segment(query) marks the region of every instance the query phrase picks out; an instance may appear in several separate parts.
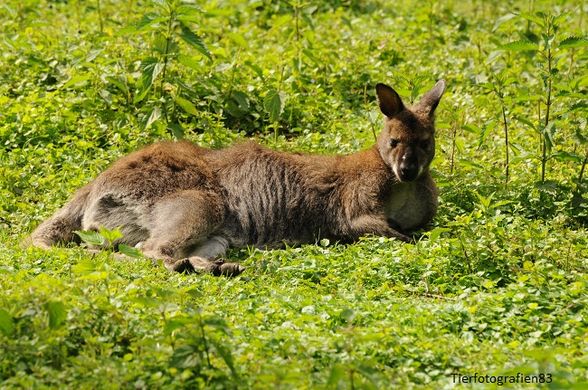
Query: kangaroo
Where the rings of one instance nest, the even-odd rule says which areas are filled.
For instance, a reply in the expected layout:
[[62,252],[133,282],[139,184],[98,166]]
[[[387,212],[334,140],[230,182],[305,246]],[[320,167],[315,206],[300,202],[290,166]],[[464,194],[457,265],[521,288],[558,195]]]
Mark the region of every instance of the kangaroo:
[[445,89],[445,83],[442,79],[411,108],[406,107],[395,90],[384,84],[376,84],[376,90],[380,109],[386,117],[384,127],[372,148],[349,155],[327,156],[272,151],[250,141],[219,150],[206,149],[185,141],[156,143],[121,158],[94,180],[79,190],[66,205],[38,227],[29,238],[31,244],[42,248],[78,241],[75,230],[120,229],[124,236],[117,243],[140,247],[144,255],[154,260],[162,260],[167,269],[180,272],[203,272],[233,276],[241,273],[245,267],[220,259],[228,248],[245,246],[270,247],[286,243],[292,245],[315,242],[320,237],[350,243],[365,235],[392,237],[408,243],[411,239],[408,234],[427,225],[435,215],[437,207],[437,189],[428,169],[435,153],[434,112]]

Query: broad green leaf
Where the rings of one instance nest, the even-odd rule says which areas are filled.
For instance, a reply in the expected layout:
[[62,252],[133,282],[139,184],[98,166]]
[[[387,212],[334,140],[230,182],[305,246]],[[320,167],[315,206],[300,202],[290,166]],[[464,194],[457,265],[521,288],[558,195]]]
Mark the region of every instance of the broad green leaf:
[[263,80],[264,78],[263,69],[252,61],[245,61],[244,65],[245,65],[254,71],[257,76],[261,79]]
[[198,71],[202,69],[201,58],[201,57],[190,56],[181,54],[177,57],[178,62],[185,66]]
[[147,58],[142,62],[141,67],[141,77],[139,81],[138,89],[137,93],[134,98],[134,103],[137,103],[143,100],[151,88],[154,82],[162,71],[163,69],[163,63],[160,63],[157,59],[153,58]]
[[226,347],[223,343],[213,339],[209,340],[213,343],[216,350],[230,370],[234,378],[238,377],[237,376],[237,371],[235,367],[234,360],[230,349]]
[[558,47],[563,49],[574,48],[583,47],[588,46],[588,37],[583,37],[571,36],[564,39],[560,42],[559,41]]
[[483,170],[485,169],[484,166],[477,162],[470,159],[461,159],[460,162],[460,164],[466,166],[478,169],[479,170]]
[[229,32],[227,35],[232,41],[243,48],[247,48],[248,46],[248,44],[245,38],[240,34],[232,32]]
[[99,234],[110,244],[123,237],[123,236],[122,232],[118,228],[110,230],[100,226],[99,230]]
[[185,42],[189,44],[197,50],[202,54],[206,56],[207,58],[212,59],[211,53],[204,44],[199,36],[190,30],[189,27],[182,23],[181,26],[181,32],[180,36]]
[[223,332],[224,333],[228,333],[228,327],[226,322],[223,318],[215,316],[209,316],[211,317],[206,317],[201,320],[203,324],[210,327]]
[[355,312],[351,309],[349,308],[345,308],[347,309],[342,310],[339,316],[345,323],[350,324],[353,320],[355,316]]
[[539,50],[539,46],[536,44],[530,41],[526,40],[518,40],[503,45],[499,47],[501,50],[514,51],[535,51]]
[[78,263],[72,266],[72,271],[77,274],[84,274],[88,273],[93,272],[96,270],[96,263],[90,260],[83,260]]
[[483,284],[482,282],[482,286],[487,289],[491,289],[494,288],[495,284],[496,283],[492,280],[486,280]]
[[173,98],[176,104],[178,104],[185,112],[196,116],[198,115],[198,111],[194,105],[189,101],[179,96],[174,96]]
[[184,3],[183,5],[179,6],[176,10],[177,19],[181,21],[186,23],[191,22],[196,23],[200,22],[201,18],[202,18],[203,10],[193,4],[188,4]]
[[560,161],[569,161],[573,162],[578,163],[582,162],[583,158],[583,157],[578,154],[565,151],[558,151],[551,156],[554,158]]
[[159,107],[160,106],[155,106],[152,111],[146,123],[144,128],[145,130],[149,129],[152,124],[158,120],[161,116],[161,111]]
[[547,126],[543,128],[541,132],[543,135],[546,142],[547,149],[548,151],[552,149],[554,144],[554,140],[553,138],[556,131],[555,122],[550,122]]
[[544,14],[540,12],[533,14],[525,12],[521,12],[523,13],[520,13],[520,16],[532,22],[537,24],[538,26],[543,27],[545,26]]
[[85,274],[81,275],[80,278],[81,280],[94,281],[100,281],[108,279],[109,275],[110,275],[109,272],[105,271],[94,271],[96,272],[92,272]]
[[198,346],[202,343],[201,339],[197,339],[194,345],[181,345],[176,347],[173,351],[173,353],[169,360],[169,364],[173,367],[181,369],[198,367],[202,366],[202,362],[205,358],[202,348]]
[[46,303],[45,307],[48,313],[49,317],[49,327],[53,329],[57,328],[63,324],[67,317],[67,312],[65,306],[62,302],[58,301],[50,301]]
[[183,127],[182,127],[180,123],[168,123],[168,130],[172,130],[171,131],[173,135],[176,139],[183,139],[184,137],[185,131]]
[[276,122],[278,121],[283,110],[283,106],[281,96],[277,90],[273,89],[269,91],[264,99],[264,108],[269,114],[271,122]]
[[14,331],[14,321],[11,315],[4,309],[0,309],[0,332],[6,336],[8,336],[8,337],[12,335]]
[[320,59],[316,57],[315,53],[311,50],[306,48],[302,50],[302,51],[305,56],[315,64],[321,64],[321,60]]
[[158,23],[166,22],[167,18],[162,16],[158,16],[153,13],[148,13],[143,16],[140,20],[135,23],[120,30],[117,34],[122,35],[132,33],[139,33],[149,29]]
[[520,116],[516,116],[515,119],[524,124],[528,126],[530,129],[537,130],[537,125],[530,120],[525,117]]
[[497,30],[502,24],[516,17],[517,17],[517,15],[513,13],[508,13],[503,16],[497,19],[492,29],[493,32]]
[[464,130],[471,133],[478,134],[482,131],[477,125],[473,124],[465,124],[460,127]]
[[142,68],[141,83],[146,87],[150,87],[157,78],[162,71],[164,66],[164,64],[153,58],[149,58],[143,62],[141,68]]
[[367,379],[374,385],[377,383],[377,379],[379,371],[376,368],[371,365],[365,364],[359,364],[356,368],[359,373],[364,377]]
[[435,241],[444,233],[451,231],[451,228],[437,227],[436,228],[432,230],[427,233],[429,241],[433,242]]
[[237,104],[239,109],[243,111],[246,111],[250,109],[249,100],[247,94],[241,91],[233,91],[231,95],[231,97]]
[[484,143],[488,134],[495,128],[496,124],[495,120],[490,120],[483,126],[479,133],[478,146],[479,149]]
[[119,244],[118,247],[118,251],[121,253],[130,257],[137,258],[142,258],[143,256],[142,252],[138,249],[125,244]]
[[502,54],[502,50],[492,50],[488,56],[487,61],[489,63],[491,63],[496,59]]
[[[191,322],[189,318],[180,317],[176,317],[169,320],[165,322],[164,331],[165,334],[169,335],[171,334],[175,331],[184,327]],[[152,306],[156,306],[157,300],[153,300]],[[142,301],[141,303],[145,305]],[[146,306],[149,305],[148,303]]]
[[[176,11],[178,15],[188,15],[197,13],[198,14],[203,14],[204,10],[196,5],[195,4],[191,4],[187,2],[183,2],[177,9]],[[228,14],[231,15],[233,14]]]
[[105,79],[115,86],[124,93],[127,94],[129,93],[129,90],[125,80],[123,76],[114,77],[110,76],[109,76]]
[[74,233],[78,235],[85,243],[94,246],[102,246],[106,243],[106,239],[99,233],[95,231],[75,231]]
[[345,368],[340,364],[335,364],[331,369],[331,370],[327,384],[330,388],[339,388],[339,383],[347,377],[347,374]]
[[239,118],[245,116],[249,112],[250,108],[249,100],[247,94],[241,91],[233,91],[231,94],[230,99],[227,100],[225,108],[229,114],[235,117]]
[[[575,141],[580,144],[587,144],[588,142],[588,133],[584,132],[582,128],[579,127],[575,129],[574,136]],[[585,126],[585,121],[584,124]]]
[[82,87],[87,85],[87,81],[91,79],[91,76],[88,74],[80,74],[82,75],[78,75],[74,76],[68,80],[65,84],[63,84],[62,88],[68,88],[72,87],[77,88]]

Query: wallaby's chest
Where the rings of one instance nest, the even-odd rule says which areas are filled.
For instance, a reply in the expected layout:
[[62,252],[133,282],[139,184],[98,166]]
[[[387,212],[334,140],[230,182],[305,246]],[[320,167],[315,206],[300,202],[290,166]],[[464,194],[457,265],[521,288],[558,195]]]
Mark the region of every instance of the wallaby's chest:
[[429,213],[428,206],[428,202],[423,197],[423,192],[418,182],[412,182],[408,183],[399,183],[394,186],[385,204],[385,212],[388,220],[393,222],[398,228],[404,232],[408,232],[421,226],[425,221]]

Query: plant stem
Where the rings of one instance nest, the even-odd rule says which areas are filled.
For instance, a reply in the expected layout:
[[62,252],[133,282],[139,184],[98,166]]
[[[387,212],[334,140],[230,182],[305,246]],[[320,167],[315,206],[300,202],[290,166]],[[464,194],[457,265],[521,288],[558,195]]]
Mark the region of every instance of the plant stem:
[[588,163],[588,151],[587,149],[585,157],[582,163],[580,171],[578,178],[578,184],[579,186],[582,182],[585,169],[585,168]]
[[457,129],[457,125],[454,121],[452,135],[452,144],[450,158],[450,173],[452,176],[454,169],[455,161],[456,143]]
[[[547,156],[547,144],[546,135],[547,127],[549,123],[551,101],[552,85],[552,53],[551,48],[549,45],[547,48],[547,59],[548,63],[547,72],[547,96],[546,103],[545,122],[544,120],[542,151],[541,181],[544,183],[545,179]],[[548,24],[547,36],[549,36],[551,28],[551,24]]]
[[199,314],[199,326],[201,331],[201,335],[204,346],[204,350],[207,362],[208,367],[210,368],[212,367],[209,354],[209,348],[208,341],[206,337],[206,334],[201,314]]
[[296,48],[296,53],[297,69],[300,70],[301,64],[301,45],[300,22],[299,23],[300,16],[300,11],[302,7],[300,0],[297,1],[294,7],[295,13],[295,26]]
[[299,16],[300,7],[301,7],[300,1],[297,1],[294,7],[295,15],[295,31],[296,41],[299,42],[300,40],[299,18]]
[[504,103],[501,98],[501,105],[503,122],[505,142],[505,176],[506,184],[508,184],[509,180],[509,141],[508,126],[505,107]]
[[99,18],[99,24],[100,32],[103,33],[103,19],[101,9],[101,4],[100,0],[97,0],[97,10]]
[[168,21],[165,46],[163,57],[164,62],[162,70],[161,84],[160,89],[160,95],[163,96],[164,88],[164,84],[166,79],[166,75],[169,58],[169,50],[172,38],[173,28],[173,24],[175,20],[175,9],[170,9],[170,13]]

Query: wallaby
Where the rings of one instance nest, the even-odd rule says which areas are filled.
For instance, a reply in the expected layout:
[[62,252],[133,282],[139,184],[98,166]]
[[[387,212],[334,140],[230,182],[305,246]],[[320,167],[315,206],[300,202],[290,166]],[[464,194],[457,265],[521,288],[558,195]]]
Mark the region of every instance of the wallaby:
[[78,191],[70,202],[36,229],[30,237],[31,244],[43,248],[78,240],[75,230],[120,229],[124,236],[117,242],[141,248],[146,257],[162,260],[167,269],[177,271],[202,271],[214,274],[237,275],[245,269],[241,266],[218,259],[230,247],[256,246],[269,247],[285,243],[292,244],[313,243],[320,237],[350,243],[365,235],[392,237],[409,242],[408,234],[427,225],[437,211],[437,189],[428,169],[435,152],[434,129],[434,112],[445,89],[445,82],[441,79],[414,107],[406,108],[395,89],[383,84],[375,86],[380,108],[386,118],[384,127],[373,148],[345,156],[325,156],[272,151],[252,142],[239,144],[220,150],[206,149],[184,141],[155,143],[120,159],[90,183]]

